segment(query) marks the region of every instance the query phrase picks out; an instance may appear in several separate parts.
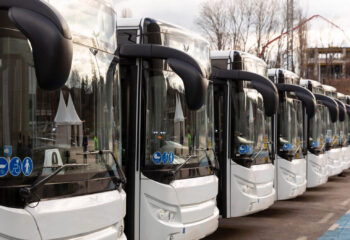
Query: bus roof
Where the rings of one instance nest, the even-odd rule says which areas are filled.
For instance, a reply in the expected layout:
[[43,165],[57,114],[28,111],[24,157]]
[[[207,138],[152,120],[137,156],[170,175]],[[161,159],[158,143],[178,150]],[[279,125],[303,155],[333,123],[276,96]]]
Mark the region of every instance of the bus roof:
[[300,85],[306,87],[307,87],[309,83],[313,86],[311,87],[322,87],[322,84],[319,82],[315,80],[310,79],[306,79],[302,78],[300,80]]
[[300,83],[300,76],[295,73],[291,71],[285,69],[277,68],[270,68],[272,69],[268,69],[268,76],[271,77],[277,77],[279,84],[281,79],[282,81],[283,79],[283,83],[286,83],[299,85]]

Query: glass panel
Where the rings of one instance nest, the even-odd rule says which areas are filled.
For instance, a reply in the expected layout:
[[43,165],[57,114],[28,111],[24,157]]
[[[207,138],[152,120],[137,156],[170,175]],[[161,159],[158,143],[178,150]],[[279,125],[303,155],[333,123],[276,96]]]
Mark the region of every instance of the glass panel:
[[117,45],[116,36],[116,26],[117,22],[116,17],[116,13],[113,7],[114,5],[111,0],[50,0],[50,4],[54,5],[67,22],[72,33],[74,42],[78,42],[95,48],[107,51],[110,53],[114,54]]
[[168,24],[159,22],[150,22],[145,28],[145,30],[143,42],[146,43],[160,44],[166,46],[177,49],[181,51],[185,52],[191,56],[199,63],[202,68],[205,77],[209,77],[211,70],[210,54],[209,47],[209,43],[202,38],[197,35],[193,34],[192,32],[188,32],[184,29],[180,29]]
[[[2,34],[0,38],[0,90],[1,94],[0,105],[1,116],[0,121],[0,156],[5,158],[9,162],[18,157],[22,164],[22,173],[15,177],[9,173],[0,179],[0,187],[5,186],[23,186],[23,184],[30,184],[50,174],[59,167],[67,163],[87,164],[83,166],[64,169],[48,182],[58,184],[76,184],[80,181],[84,182],[94,179],[99,179],[101,184],[97,185],[81,184],[79,188],[60,187],[52,185],[47,185],[52,191],[43,190],[39,195],[44,198],[78,194],[79,195],[105,190],[116,189],[111,178],[118,177],[114,160],[111,155],[106,153],[102,156],[90,156],[86,151],[107,150],[114,152],[119,160],[121,154],[120,143],[120,116],[119,83],[116,72],[116,64],[113,60],[114,56],[96,50],[92,51],[88,48],[77,45],[74,46],[74,56],[71,73],[65,86],[55,91],[45,91],[37,87],[32,54],[30,45],[26,38],[18,31],[0,28]],[[29,157],[32,161],[33,168],[26,162]]]
[[302,152],[304,144],[303,124],[303,107],[302,102],[298,100],[294,100],[294,103],[296,111],[296,125],[295,125],[297,129],[296,144],[296,151],[295,149],[296,158],[303,158],[303,154]]
[[236,158],[235,161],[240,162],[240,158],[244,158],[249,157],[253,164],[265,163],[269,161],[268,150],[269,134],[268,136],[269,130],[268,123],[265,116],[262,96],[254,89],[243,88],[243,91],[234,94],[233,103],[234,112],[233,133],[233,151]]
[[288,159],[298,158],[302,157],[303,132],[302,129],[303,125],[302,116],[302,105],[299,100],[293,99],[286,97],[284,101],[280,105],[280,109],[278,129],[279,134],[278,139],[278,150],[282,157]]
[[324,121],[322,117],[325,116],[325,112],[329,110],[323,105],[319,104],[317,104],[315,115],[310,119],[309,124],[309,144],[308,148],[312,150],[320,150],[322,151],[324,147],[324,142],[325,126]]
[[[208,101],[202,108],[197,111],[190,111],[187,107],[184,92],[184,85],[182,81],[177,75],[172,72],[149,70],[145,70],[144,75],[147,82],[146,127],[146,150],[145,169],[173,168],[175,166],[184,163],[188,158],[187,167],[200,166],[207,166],[213,163],[214,158],[211,150],[214,144],[213,127],[213,105],[212,100]],[[212,85],[209,85],[207,97],[210,98],[214,95]]]

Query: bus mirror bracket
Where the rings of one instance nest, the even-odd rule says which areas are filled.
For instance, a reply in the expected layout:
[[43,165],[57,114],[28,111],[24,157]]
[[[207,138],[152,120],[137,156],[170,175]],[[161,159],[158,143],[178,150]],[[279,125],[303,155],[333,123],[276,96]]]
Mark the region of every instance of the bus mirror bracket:
[[306,112],[309,118],[313,117],[315,113],[316,105],[316,99],[313,93],[309,90],[300,86],[292,84],[278,83],[276,85],[279,91],[286,92],[294,92],[297,98],[302,102],[306,109]]
[[36,76],[39,87],[46,90],[54,90],[58,89],[64,85],[68,79],[70,73],[72,62],[73,48],[72,37],[68,25],[62,16],[50,5],[43,1],[35,0],[1,0],[0,5],[0,9],[8,10],[8,14],[10,19],[15,25],[30,41],[32,49]]
[[339,111],[337,102],[335,101],[331,98],[325,95],[321,94],[314,94],[317,101],[320,101],[323,105],[327,107],[330,113],[331,119],[332,122],[336,122],[338,118],[338,113]]
[[197,110],[201,108],[205,102],[207,92],[208,82],[206,78],[204,77],[201,69],[197,61],[187,54],[181,51],[172,48],[159,45],[149,44],[122,44],[119,49],[119,53],[120,57],[131,58],[139,58],[162,59],[166,60],[171,69],[181,78],[184,84],[185,88],[185,96],[188,107],[191,110]]
[[278,91],[276,87],[273,82],[266,78],[258,74],[246,71],[238,70],[213,69],[212,75],[211,75],[210,79],[227,79],[237,81],[250,81],[252,85],[258,92],[262,94],[264,100],[264,104],[265,114],[268,116],[273,116],[277,111],[279,102],[279,98]]

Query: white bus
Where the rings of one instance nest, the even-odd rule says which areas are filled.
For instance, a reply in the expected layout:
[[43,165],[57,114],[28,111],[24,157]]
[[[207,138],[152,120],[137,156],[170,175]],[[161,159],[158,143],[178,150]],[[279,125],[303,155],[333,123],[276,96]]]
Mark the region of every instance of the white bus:
[[338,108],[338,117],[336,122],[331,122],[328,126],[326,138],[328,145],[327,149],[328,161],[328,176],[330,177],[335,176],[342,173],[346,166],[345,165],[343,159],[343,153],[341,149],[341,143],[339,138],[340,132],[340,127],[345,119],[345,110],[343,105],[337,98],[337,93],[336,88],[328,85],[322,85],[325,94],[335,100],[337,104]]
[[170,239],[200,239],[217,230],[219,212],[216,206],[216,198],[218,191],[218,180],[215,175],[216,167],[214,155],[213,88],[208,79],[211,71],[208,42],[188,30],[150,18],[118,20],[118,40],[120,57],[120,72],[122,88],[123,115],[123,163],[128,181],[126,188],[128,199],[127,203],[126,234],[129,239],[141,240]]
[[268,69],[268,77],[275,83],[279,91],[280,101],[279,107],[279,112],[274,120],[274,125],[276,132],[274,140],[277,156],[274,164],[276,169],[275,174],[275,186],[277,190],[277,200],[290,199],[305,193],[307,181],[306,176],[306,163],[305,156],[307,152],[303,151],[307,146],[304,140],[305,136],[304,127],[306,123],[304,115],[304,111],[306,111],[306,117],[309,118],[313,117],[315,112],[316,100],[313,94],[308,90],[300,86],[300,77],[294,73],[283,69]]
[[328,171],[327,166],[328,160],[326,150],[329,148],[326,137],[327,133],[327,126],[330,125],[330,122],[336,122],[338,115],[338,110],[337,103],[332,99],[324,95],[322,84],[317,81],[308,79],[301,79],[300,84],[314,93],[317,101],[316,111],[314,117],[309,118],[307,126],[307,151],[307,187],[310,188],[319,186],[327,182],[328,178]]
[[350,149],[348,141],[348,126],[350,110],[348,105],[347,104],[346,99],[346,95],[345,95],[341,93],[337,92],[337,99],[342,103],[338,103],[342,105],[345,112],[344,121],[339,124],[340,129],[339,130],[339,145],[341,145],[341,149],[343,157],[343,170],[349,169],[350,165],[350,159],[349,152],[350,154]]
[[220,167],[219,177],[220,178],[218,204],[221,213],[224,218],[237,217],[254,213],[266,209],[274,203],[276,195],[273,185],[274,179],[274,167],[272,163],[271,134],[271,118],[276,112],[278,104],[278,93],[276,87],[267,77],[267,66],[264,61],[250,54],[233,50],[231,51],[217,51],[211,52],[212,72],[211,78],[214,82],[214,95],[216,152]]
[[114,52],[116,48],[116,16],[113,6],[105,0],[52,0],[48,1],[32,0],[0,0],[0,89],[1,93],[0,106],[1,115],[0,122],[0,234],[2,239],[125,239],[123,221],[126,210],[126,195],[122,188],[125,179],[119,163],[121,156],[121,115],[120,88]]

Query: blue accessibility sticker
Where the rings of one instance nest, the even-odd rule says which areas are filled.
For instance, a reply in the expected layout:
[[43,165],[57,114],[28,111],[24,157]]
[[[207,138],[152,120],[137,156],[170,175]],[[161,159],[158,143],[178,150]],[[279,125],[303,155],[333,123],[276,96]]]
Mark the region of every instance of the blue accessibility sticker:
[[6,158],[2,157],[0,157],[0,177],[5,177],[3,176],[7,175],[8,171],[8,162]]
[[244,145],[240,145],[239,149],[239,153],[242,154],[246,153],[246,146]]
[[252,154],[253,150],[253,146],[251,146],[247,145],[246,148],[247,155],[248,154]]
[[12,146],[10,145],[6,145],[5,144],[4,149],[3,153],[4,151],[4,156],[7,157],[11,157],[12,155]]
[[165,164],[167,164],[168,160],[168,153],[166,152],[165,151],[162,155],[162,162]]
[[312,147],[318,147],[319,145],[318,141],[313,141],[312,143]]
[[22,164],[21,159],[19,157],[15,157],[13,158],[12,158],[9,164],[9,171],[11,175],[15,176],[19,176],[21,172]]
[[286,152],[289,148],[289,144],[284,144],[283,147],[283,148]]
[[155,152],[152,157],[153,162],[156,164],[160,164],[162,160],[162,156],[160,152]]
[[171,165],[174,161],[174,153],[173,152],[169,152],[168,161]]
[[22,163],[22,171],[25,176],[27,176],[31,175],[31,174],[33,170],[33,163],[31,158],[30,157],[26,157],[26,159],[25,157]]

